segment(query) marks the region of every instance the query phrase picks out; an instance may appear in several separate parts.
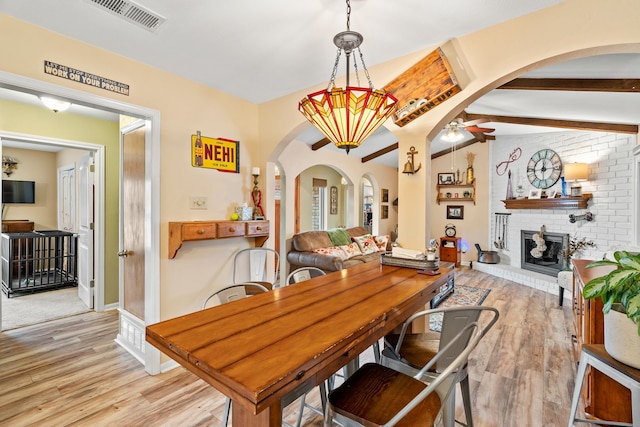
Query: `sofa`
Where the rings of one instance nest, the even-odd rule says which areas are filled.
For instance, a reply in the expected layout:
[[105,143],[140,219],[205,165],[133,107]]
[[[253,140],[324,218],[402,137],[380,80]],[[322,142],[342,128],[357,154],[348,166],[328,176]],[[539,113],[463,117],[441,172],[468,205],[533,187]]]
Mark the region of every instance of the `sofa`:
[[356,265],[379,260],[381,253],[391,250],[391,241],[388,235],[380,236],[372,236],[365,227],[353,227],[346,229],[335,229],[323,231],[310,231],[297,234],[292,237],[290,250],[287,255],[287,259],[290,265],[290,271],[303,267],[316,267],[326,272],[337,271]]

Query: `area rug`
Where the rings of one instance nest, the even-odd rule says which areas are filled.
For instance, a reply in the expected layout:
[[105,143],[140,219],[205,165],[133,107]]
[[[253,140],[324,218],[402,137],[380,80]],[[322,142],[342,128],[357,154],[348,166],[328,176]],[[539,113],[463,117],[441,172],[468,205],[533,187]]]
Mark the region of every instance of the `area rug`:
[[2,329],[5,330],[31,325],[86,312],[91,310],[78,298],[78,291],[76,287],[62,289],[17,296],[7,298],[2,291]]
[[[455,285],[455,291],[442,302],[438,306],[438,308],[443,307],[461,306],[470,305],[482,305],[482,304],[490,292],[490,289],[477,288],[464,285]],[[442,320],[442,313],[437,313],[430,316],[430,330],[437,332],[441,332]]]

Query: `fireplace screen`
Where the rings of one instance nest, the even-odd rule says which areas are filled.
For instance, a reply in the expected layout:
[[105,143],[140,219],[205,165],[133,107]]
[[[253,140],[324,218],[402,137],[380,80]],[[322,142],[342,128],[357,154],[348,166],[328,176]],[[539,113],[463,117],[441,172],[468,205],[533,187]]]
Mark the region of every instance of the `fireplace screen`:
[[533,239],[533,235],[540,233],[536,231],[521,230],[521,246],[522,250],[521,257],[521,268],[534,271],[551,276],[557,276],[558,272],[564,269],[565,265],[565,261],[562,255],[562,249],[568,245],[569,234],[560,233],[551,233],[543,232],[544,244],[547,248],[543,251],[535,251],[538,245]]

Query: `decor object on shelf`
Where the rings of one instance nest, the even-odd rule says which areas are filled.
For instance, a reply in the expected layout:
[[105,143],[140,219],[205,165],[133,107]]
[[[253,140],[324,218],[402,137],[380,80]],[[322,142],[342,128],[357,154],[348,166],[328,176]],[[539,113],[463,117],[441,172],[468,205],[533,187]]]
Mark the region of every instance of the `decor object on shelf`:
[[443,185],[453,185],[455,182],[455,174],[453,173],[438,173],[438,184]]
[[[347,10],[346,30],[337,34],[333,40],[338,49],[334,66],[327,89],[310,94],[301,100],[298,107],[299,111],[320,131],[339,148],[345,149],[347,153],[353,148],[357,148],[362,142],[376,130],[395,112],[397,100],[394,96],[381,90],[374,89],[359,46],[363,42],[363,37],[360,33],[350,30],[350,16],[351,10],[350,1],[346,0]],[[363,70],[369,84],[369,88],[350,86],[349,66],[351,55],[356,49],[359,54]],[[346,58],[346,82],[345,89],[335,87],[335,79],[340,58],[343,50]],[[359,86],[359,77],[357,73],[357,57],[354,61],[354,67]]]
[[419,153],[416,151],[414,146],[411,146],[408,153],[407,151],[407,161],[404,167],[403,173],[408,174],[414,174],[419,171],[422,165],[421,166],[421,162],[416,169],[414,163],[414,155]]
[[511,177],[511,171],[509,171],[508,174],[508,178],[506,195],[506,199],[512,199],[514,198],[513,193]]
[[468,184],[472,184],[475,180],[474,176],[473,163],[475,159],[476,155],[475,153],[471,152],[467,152],[466,155],[466,159],[468,164],[466,172],[466,183]]
[[456,235],[456,229],[455,225],[449,223],[445,225],[445,235],[448,237],[455,237]]
[[540,199],[541,197],[541,191],[538,189],[531,189],[529,192],[528,199]]
[[46,107],[54,111],[55,113],[67,110],[71,105],[71,103],[67,101],[64,101],[50,97],[40,97],[40,99]]
[[569,217],[570,223],[574,223],[579,220],[584,220],[589,222],[593,220],[593,214],[590,212],[584,212],[586,213],[582,215],[578,215],[570,214]]
[[588,165],[585,163],[580,163],[576,162],[564,165],[564,179],[568,182],[572,182],[571,189],[571,197],[577,197],[582,195],[582,190],[579,181],[586,181],[588,178]]
[[549,188],[557,182],[562,172],[562,162],[559,155],[555,151],[548,149],[543,149],[533,154],[527,165],[527,175],[530,182],[534,187],[541,189]]
[[2,163],[3,173],[8,177],[17,169],[18,161],[14,157],[8,156],[4,156],[3,154],[2,159]]
[[[587,268],[602,266],[612,266],[617,267],[605,276],[595,278],[586,283],[583,290],[584,299],[592,299],[601,297],[604,304],[603,308],[605,328],[604,344],[607,351],[612,357],[621,362],[640,369],[640,254],[635,255],[626,251],[616,251],[613,255],[613,259],[607,259],[590,263]],[[619,320],[614,317],[619,313],[626,314],[627,320],[636,325],[632,330],[636,333],[631,336],[618,337],[616,333],[624,329]],[[613,319],[608,317],[612,314]]]
[[254,212],[254,219],[264,219],[264,213],[261,204],[261,192],[258,186],[258,178],[260,174],[260,167],[252,167],[253,184],[254,184],[252,192],[252,199],[255,207]]

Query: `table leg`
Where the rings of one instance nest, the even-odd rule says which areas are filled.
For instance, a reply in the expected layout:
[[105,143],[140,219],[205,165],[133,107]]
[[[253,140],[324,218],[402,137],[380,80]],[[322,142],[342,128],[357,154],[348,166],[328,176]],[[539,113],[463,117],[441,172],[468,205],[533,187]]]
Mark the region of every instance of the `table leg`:
[[282,410],[280,402],[278,402],[255,415],[249,410],[235,403],[232,406],[232,427],[244,427],[248,426],[257,427],[281,427],[282,423]]

